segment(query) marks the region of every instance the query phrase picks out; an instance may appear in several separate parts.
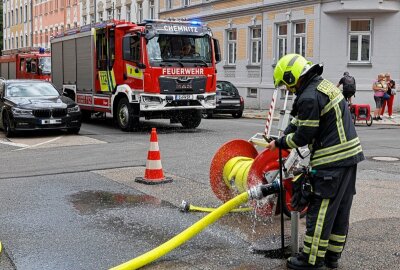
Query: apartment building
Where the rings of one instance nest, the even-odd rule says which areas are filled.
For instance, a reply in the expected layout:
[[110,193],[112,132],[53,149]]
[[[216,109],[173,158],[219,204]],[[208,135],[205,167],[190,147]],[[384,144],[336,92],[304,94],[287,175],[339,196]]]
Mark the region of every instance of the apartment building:
[[[276,0],[160,0],[160,18],[180,17],[200,19],[212,29],[215,37],[219,39],[223,54],[223,60],[218,65],[218,80],[230,80],[238,87],[240,92],[245,98],[246,108],[268,108],[271,100],[274,87],[272,76],[275,65],[281,56],[287,53],[299,53],[314,62],[324,63],[324,77],[337,83],[345,71],[349,71],[356,79],[357,84],[356,103],[368,103],[375,108],[371,86],[378,73],[390,72],[393,78],[400,83],[400,67],[398,63],[400,56],[400,34],[398,27],[400,20],[400,0],[294,0],[290,1]],[[395,99],[397,108],[400,104],[399,100]]]
[[3,50],[15,49],[32,45],[32,39],[31,32],[32,26],[31,5],[30,0],[3,0],[3,38]]
[[79,26],[80,10],[78,0],[31,0],[33,7],[33,45],[46,48],[50,48],[50,38],[58,33],[62,32],[71,28],[75,28]]
[[88,24],[95,22],[99,22],[108,20],[112,19],[123,20],[134,22],[140,22],[145,19],[154,19],[158,18],[158,5],[159,1],[153,0],[81,0],[81,16],[80,21],[82,26]]

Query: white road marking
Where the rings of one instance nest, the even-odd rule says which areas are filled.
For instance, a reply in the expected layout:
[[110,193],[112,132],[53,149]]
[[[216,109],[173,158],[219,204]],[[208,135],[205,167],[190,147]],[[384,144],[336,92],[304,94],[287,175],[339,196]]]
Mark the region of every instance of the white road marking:
[[28,147],[29,145],[18,143],[11,142],[5,141],[0,141],[1,145],[2,144],[18,147]]
[[32,148],[45,144],[50,143],[59,139],[63,137],[64,136],[61,136],[57,137],[53,139],[40,143],[33,145],[27,146],[23,148],[12,150],[13,151],[19,151]]

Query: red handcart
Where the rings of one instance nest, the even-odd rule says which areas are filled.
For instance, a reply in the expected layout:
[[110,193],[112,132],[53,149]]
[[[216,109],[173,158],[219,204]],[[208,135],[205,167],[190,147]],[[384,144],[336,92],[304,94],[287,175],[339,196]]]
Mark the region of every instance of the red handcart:
[[373,122],[373,118],[371,115],[370,105],[368,104],[351,104],[350,107],[350,111],[355,125],[357,121],[365,121],[367,125],[367,126],[371,126]]

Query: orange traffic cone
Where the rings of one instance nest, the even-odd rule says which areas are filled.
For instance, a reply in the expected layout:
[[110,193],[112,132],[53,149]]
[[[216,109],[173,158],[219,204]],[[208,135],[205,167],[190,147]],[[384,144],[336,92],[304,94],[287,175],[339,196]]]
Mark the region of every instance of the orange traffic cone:
[[159,148],[157,135],[156,128],[152,128],[150,140],[150,148],[148,152],[148,158],[147,156],[145,175],[144,177],[136,177],[135,182],[151,185],[166,183],[174,181],[169,177],[165,177],[163,171],[161,162],[161,158]]

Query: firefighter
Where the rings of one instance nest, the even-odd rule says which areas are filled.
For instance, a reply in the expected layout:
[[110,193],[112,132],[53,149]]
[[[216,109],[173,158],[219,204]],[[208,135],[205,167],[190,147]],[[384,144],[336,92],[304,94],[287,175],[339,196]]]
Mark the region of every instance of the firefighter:
[[[273,76],[275,87],[283,86],[296,95],[291,114],[293,118],[282,137],[270,143],[268,147],[272,150],[278,147],[285,149],[292,149],[308,145],[311,153],[310,160],[310,165],[314,173],[311,177],[312,192],[307,201],[309,203],[306,219],[306,232],[304,240],[304,247],[301,253],[288,259],[287,264],[288,269],[321,269],[325,265],[331,268],[337,268],[346,240],[349,226],[349,217],[355,188],[357,164],[365,159],[362,150],[347,104],[340,90],[331,82],[322,78],[323,66],[318,64],[313,64],[300,55],[294,54],[289,54],[282,57],[276,65]],[[298,198],[297,194],[293,194],[293,198]],[[298,203],[293,201],[292,205]]]

